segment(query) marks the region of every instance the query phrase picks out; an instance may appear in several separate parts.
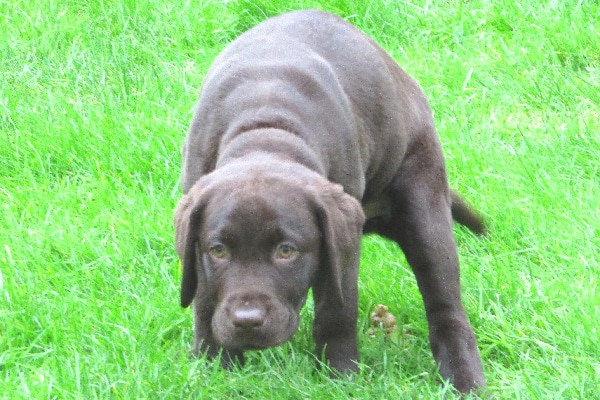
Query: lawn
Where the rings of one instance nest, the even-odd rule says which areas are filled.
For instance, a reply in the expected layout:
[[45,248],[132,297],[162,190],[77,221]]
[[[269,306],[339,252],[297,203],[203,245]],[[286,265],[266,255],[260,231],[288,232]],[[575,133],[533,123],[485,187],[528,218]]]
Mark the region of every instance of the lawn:
[[[439,377],[429,349],[423,307],[413,276],[397,246],[376,237],[364,238],[361,268],[359,338],[362,371],[351,379],[332,380],[314,367],[310,306],[304,309],[300,331],[285,346],[249,354],[247,366],[226,372],[215,363],[187,357],[192,340],[192,312],[179,306],[180,265],[173,246],[172,212],[179,198],[180,150],[204,74],[215,56],[232,38],[265,18],[288,10],[312,7],[336,12],[371,35],[421,84],[431,103],[446,156],[450,183],[484,215],[491,234],[482,239],[457,226],[464,303],[476,333],[490,390],[500,399],[600,399],[600,256],[600,4],[596,1],[475,0],[471,1],[390,0],[252,1],[65,0],[61,1],[0,0],[0,398],[5,399],[310,399],[438,399],[451,391]],[[391,340],[367,335],[369,312],[378,303],[386,304],[397,317],[399,328]]]

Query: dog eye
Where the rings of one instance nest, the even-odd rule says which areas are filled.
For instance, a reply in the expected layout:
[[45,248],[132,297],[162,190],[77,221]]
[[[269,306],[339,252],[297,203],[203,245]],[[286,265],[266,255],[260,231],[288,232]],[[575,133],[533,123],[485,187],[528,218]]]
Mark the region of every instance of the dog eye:
[[229,253],[225,245],[221,244],[216,244],[209,249],[209,254],[213,257],[219,259],[223,259],[227,257]]
[[281,243],[283,244],[279,244],[276,250],[275,257],[278,259],[288,260],[290,259],[296,255],[298,251],[295,247],[291,245],[286,243]]

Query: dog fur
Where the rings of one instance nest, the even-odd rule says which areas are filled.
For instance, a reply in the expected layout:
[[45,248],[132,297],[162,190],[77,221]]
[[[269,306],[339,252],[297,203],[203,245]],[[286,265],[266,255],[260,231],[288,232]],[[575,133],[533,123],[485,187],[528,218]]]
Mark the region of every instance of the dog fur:
[[418,85],[376,43],[344,20],[325,12],[310,10],[290,13],[271,18],[238,37],[218,56],[205,78],[184,147],[181,183],[184,194],[175,212],[176,248],[183,265],[181,304],[185,307],[193,303],[195,311],[195,352],[221,357],[224,365],[243,360],[243,351],[276,346],[288,340],[298,328],[299,312],[311,287],[315,303],[314,337],[317,352],[337,371],[357,370],[357,282],[362,234],[375,233],[399,243],[413,271],[425,304],[431,347],[442,376],[463,393],[486,386],[475,338],[461,301],[458,257],[452,229],[452,218],[480,234],[484,224],[448,186],[444,159],[428,103]]

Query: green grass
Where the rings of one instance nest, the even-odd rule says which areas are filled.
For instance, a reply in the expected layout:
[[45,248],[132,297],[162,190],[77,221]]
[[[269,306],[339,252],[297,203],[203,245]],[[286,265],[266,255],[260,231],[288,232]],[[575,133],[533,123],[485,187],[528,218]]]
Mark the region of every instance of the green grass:
[[[439,398],[450,390],[440,380],[428,346],[426,320],[414,279],[398,248],[374,237],[365,238],[360,288],[360,347],[363,369],[353,380],[331,380],[315,369],[310,331],[311,309],[304,309],[302,326],[291,342],[279,348],[250,354],[247,366],[229,373],[204,360],[190,360],[186,355],[192,340],[192,314],[178,306],[180,268],[173,246],[172,211],[178,199],[179,152],[203,76],[215,55],[236,35],[268,16],[296,8],[317,7],[339,13],[375,38],[422,85],[432,105],[445,151],[451,183],[484,214],[492,234],[482,240],[457,227],[465,304],[476,332],[490,389],[499,399],[600,399],[600,292],[599,288],[600,210],[600,4],[596,1],[475,0],[471,1],[229,1],[64,1],[0,0],[0,297],[0,399],[274,398],[297,399]],[[402,327],[391,342],[366,335],[369,309],[376,303],[387,303]]]

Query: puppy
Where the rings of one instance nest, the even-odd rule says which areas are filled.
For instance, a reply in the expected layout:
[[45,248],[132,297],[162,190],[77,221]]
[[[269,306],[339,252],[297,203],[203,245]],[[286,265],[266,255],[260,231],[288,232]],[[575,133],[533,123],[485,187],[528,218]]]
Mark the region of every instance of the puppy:
[[443,155],[428,103],[418,85],[374,41],[338,17],[319,11],[312,10],[289,13],[267,20],[238,37],[215,60],[204,81],[184,147],[181,183],[184,194],[175,212],[176,248],[183,265],[181,306],[195,305],[195,352],[221,357],[226,366],[236,359],[243,363],[243,351],[281,345],[295,333],[307,292],[312,287],[315,311],[313,334],[317,352],[334,370],[357,371],[357,281],[362,233],[375,233],[399,243],[413,271],[425,304],[431,347],[442,376],[463,393],[486,386],[475,339],[461,302],[458,257],[452,229],[452,217],[480,234],[484,230],[481,221],[448,186]]

